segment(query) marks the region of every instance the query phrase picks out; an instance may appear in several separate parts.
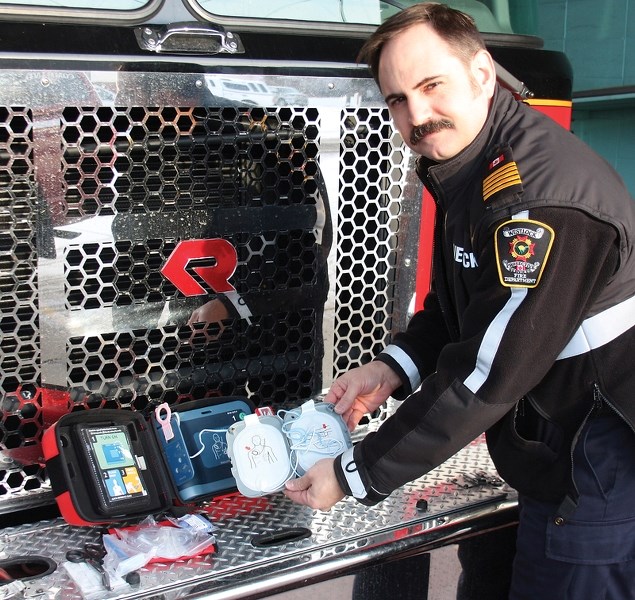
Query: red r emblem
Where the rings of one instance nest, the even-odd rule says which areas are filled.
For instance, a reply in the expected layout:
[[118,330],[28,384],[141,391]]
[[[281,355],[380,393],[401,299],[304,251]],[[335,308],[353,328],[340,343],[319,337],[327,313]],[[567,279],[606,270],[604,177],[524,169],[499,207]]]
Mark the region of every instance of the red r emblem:
[[224,239],[211,239],[185,240],[178,243],[161,270],[162,275],[175,285],[178,290],[188,297],[208,294],[209,290],[205,289],[192,274],[198,275],[215,293],[225,293],[236,290],[229,280],[237,268],[237,254],[233,245]]

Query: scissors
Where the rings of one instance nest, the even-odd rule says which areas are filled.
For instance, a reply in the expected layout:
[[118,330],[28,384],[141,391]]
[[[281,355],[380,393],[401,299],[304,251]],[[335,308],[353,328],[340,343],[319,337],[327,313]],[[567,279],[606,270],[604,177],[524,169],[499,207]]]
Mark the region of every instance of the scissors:
[[101,577],[101,582],[104,587],[109,590],[113,590],[108,573],[103,566],[103,559],[105,555],[105,550],[102,545],[95,543],[86,543],[82,549],[76,549],[67,551],[66,555],[66,559],[73,563],[78,563],[85,562],[97,570]]

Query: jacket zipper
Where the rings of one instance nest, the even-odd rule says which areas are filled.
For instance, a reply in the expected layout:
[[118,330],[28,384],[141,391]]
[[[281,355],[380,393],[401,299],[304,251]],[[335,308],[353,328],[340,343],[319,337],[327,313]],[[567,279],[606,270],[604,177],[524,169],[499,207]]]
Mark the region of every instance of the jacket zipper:
[[635,430],[614,406],[609,402],[601,391],[598,382],[593,382],[593,405],[584,418],[573,439],[570,450],[571,479],[576,496],[576,500],[577,502],[578,491],[574,476],[574,450],[577,445],[580,435],[592,414],[600,409],[605,404],[623,421],[628,425],[631,430],[635,433]]
[[457,342],[460,338],[458,323],[451,308],[450,297],[447,281],[447,274],[443,266],[443,250],[441,241],[443,225],[444,214],[440,209],[438,200],[439,194],[431,175],[428,173],[427,177],[431,190],[431,194],[435,202],[436,210],[435,223],[433,241],[433,273],[440,310],[449,333],[452,340]]
[[594,390],[594,404],[592,410],[600,410],[603,405],[607,406],[611,409],[613,413],[628,425],[631,430],[635,433],[635,429],[623,416],[619,411],[604,395],[601,391],[597,382],[594,382],[593,386]]

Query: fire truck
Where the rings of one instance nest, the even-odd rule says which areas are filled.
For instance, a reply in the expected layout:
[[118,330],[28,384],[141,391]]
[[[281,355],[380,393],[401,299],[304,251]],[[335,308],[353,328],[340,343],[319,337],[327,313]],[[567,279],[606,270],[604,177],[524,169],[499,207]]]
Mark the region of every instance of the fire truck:
[[[386,106],[365,65],[355,60],[362,43],[381,21],[412,3],[407,0],[261,0],[99,0],[10,2],[0,1],[0,564],[18,557],[38,572],[14,592],[15,597],[82,598],[82,591],[61,567],[67,551],[99,540],[102,527],[70,525],[60,516],[42,452],[42,434],[65,414],[115,409],[146,414],[162,402],[174,408],[188,401],[247,396],[257,407],[288,408],[322,396],[336,376],[373,358],[419,307],[429,286],[434,207],[414,173],[414,158],[393,127]],[[103,598],[293,598],[294,592],[370,599],[387,593],[423,597],[497,598],[479,591],[486,582],[504,584],[510,562],[500,559],[497,572],[483,566],[481,546],[512,556],[517,494],[498,477],[480,437],[438,468],[369,509],[348,498],[326,513],[294,505],[279,493],[251,499],[236,492],[209,499],[197,506],[215,524],[216,550],[213,554],[142,567],[137,586],[96,595]],[[465,0],[448,3],[473,15],[496,62],[500,81],[524,101],[570,127],[572,70],[564,54],[547,50],[531,30],[533,3]],[[379,426],[398,404],[391,400],[355,429],[353,442]]]

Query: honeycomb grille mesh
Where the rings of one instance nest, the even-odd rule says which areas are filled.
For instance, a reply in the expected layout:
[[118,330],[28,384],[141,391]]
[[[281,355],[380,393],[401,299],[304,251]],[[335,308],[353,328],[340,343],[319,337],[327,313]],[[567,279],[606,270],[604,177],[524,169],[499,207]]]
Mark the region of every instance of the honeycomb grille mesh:
[[36,257],[36,236],[34,214],[36,203],[33,162],[32,120],[30,112],[22,108],[0,107],[0,325],[2,336],[0,343],[0,389],[3,395],[15,392],[22,381],[37,382],[39,377],[39,331]]
[[[170,256],[176,245],[172,240],[150,239],[143,242],[132,242],[128,240],[111,244],[91,244],[73,246],[68,249],[65,262],[66,278],[66,302],[69,309],[88,309],[112,306],[126,306],[136,303],[149,303],[164,302],[178,295],[175,286],[161,275],[160,268]],[[232,280],[246,293],[255,293],[259,290],[281,290],[298,289],[315,284],[319,267],[315,236],[312,232],[300,230],[282,231],[264,231],[254,234],[237,234],[224,236],[236,249],[239,257],[237,269]],[[273,258],[283,256],[285,268],[281,269],[277,267]]]
[[43,422],[41,396],[37,391],[40,381],[40,332],[38,312],[38,296],[36,214],[38,201],[34,176],[32,112],[24,107],[0,107],[0,377],[0,399],[2,410],[0,425],[0,448],[21,448],[25,461],[17,467],[0,470],[0,498],[6,499],[12,493],[25,493],[40,487],[44,475],[34,455],[28,456],[41,437]]
[[[46,427],[67,411],[105,408],[145,410],[159,402],[175,403],[212,396],[250,395],[256,404],[290,405],[320,392],[326,381],[376,353],[389,340],[404,151],[385,109],[352,108],[340,110],[337,198],[328,198],[320,167],[321,111],[314,107],[113,107],[67,106],[59,109],[46,145],[47,156],[38,167],[30,109],[0,107],[0,314],[2,327],[0,448],[5,464],[0,470],[0,513],[37,489],[49,493],[38,444]],[[183,239],[227,239],[236,250],[237,262],[231,281],[253,314],[247,319],[231,314],[215,322],[188,323],[189,317],[204,301],[220,298],[212,292],[203,297],[188,297],[160,271]],[[61,301],[46,310],[47,334],[40,332],[40,286],[55,281],[46,265],[58,268]],[[55,363],[61,374],[55,381],[42,375],[42,347],[47,346],[46,363]],[[53,211],[38,190],[52,182],[60,189]],[[324,337],[331,340],[333,374],[323,374]],[[335,313],[325,324],[324,307],[329,289],[335,289]],[[97,223],[102,237],[92,238],[83,229],[87,223]],[[337,233],[332,231],[330,210],[337,210]]]
[[319,370],[315,354],[315,312],[307,309],[291,313],[276,313],[254,317],[250,325],[241,320],[227,321],[220,324],[197,324],[193,326],[168,326],[158,329],[147,329],[91,336],[70,338],[68,345],[68,377],[73,403],[90,408],[131,408],[143,411],[150,403],[165,401],[171,404],[211,396],[251,395],[256,404],[280,405],[315,394]]
[[315,193],[311,179],[317,172],[318,137],[319,124],[316,108],[281,108],[275,111],[265,109],[144,107],[121,109],[109,107],[88,108],[68,107],[62,113],[63,178],[67,217],[136,213],[167,213],[186,209],[243,206],[294,205],[310,202]]
[[335,321],[335,377],[346,371],[353,365],[368,362],[387,345],[391,328],[392,303],[394,296],[397,232],[401,207],[400,200],[405,180],[404,158],[405,154],[403,142],[392,126],[386,109],[360,109],[343,111],[341,125],[341,144],[339,232],[337,251],[337,285]]

